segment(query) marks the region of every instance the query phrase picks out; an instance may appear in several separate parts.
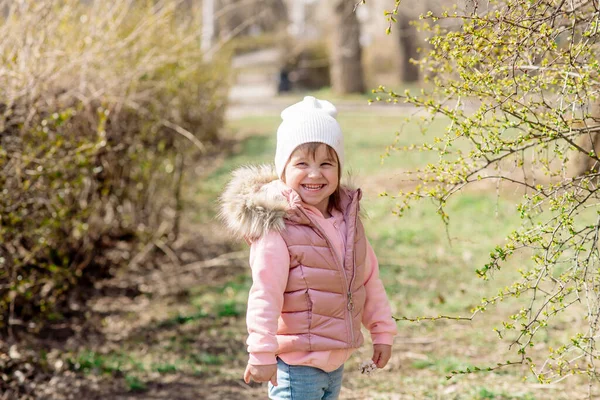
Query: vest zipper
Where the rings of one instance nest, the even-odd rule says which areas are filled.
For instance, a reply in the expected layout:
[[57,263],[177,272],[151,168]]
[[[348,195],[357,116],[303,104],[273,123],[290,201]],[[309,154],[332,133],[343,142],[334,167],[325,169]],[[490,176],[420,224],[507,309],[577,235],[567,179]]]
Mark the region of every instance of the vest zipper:
[[[334,259],[338,264],[341,269],[344,280],[345,287],[347,288],[346,299],[349,318],[351,346],[355,345],[354,341],[353,318],[352,312],[354,308],[354,304],[352,298],[352,286],[356,273],[355,269],[356,267],[356,261],[355,246],[352,242],[353,261],[351,282],[348,282],[348,278],[344,267],[343,260],[342,260],[341,264],[326,233],[316,224],[313,221],[302,208],[298,208],[310,222],[310,225],[314,227],[318,232],[322,234],[326,241]],[[357,208],[355,218],[355,231],[358,217],[358,210]]]
[[[356,247],[354,242],[352,245],[353,258],[352,275],[349,288],[350,292],[351,292],[352,287],[356,274]],[[358,221],[358,206],[357,209],[354,223],[355,233]]]
[[[358,214],[358,204],[356,207],[354,228],[355,234],[353,238],[354,243],[352,243],[353,262],[352,269],[352,276],[348,288],[348,306],[350,317],[351,336],[352,340],[352,344],[354,347],[353,317],[352,313],[354,306],[352,299],[352,288],[353,284],[356,274],[356,253],[355,238],[357,230]],[[353,200],[358,202],[358,197],[361,193],[357,193],[355,198]]]

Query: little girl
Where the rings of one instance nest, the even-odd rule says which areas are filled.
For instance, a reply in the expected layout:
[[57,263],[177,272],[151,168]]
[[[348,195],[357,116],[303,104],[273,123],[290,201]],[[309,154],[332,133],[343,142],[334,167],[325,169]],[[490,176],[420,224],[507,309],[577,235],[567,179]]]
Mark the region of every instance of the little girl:
[[344,363],[363,342],[361,323],[370,331],[373,343],[373,362],[381,369],[388,363],[396,327],[379,273],[377,259],[366,237],[359,215],[360,191],[340,186],[340,177],[344,160],[343,136],[336,118],[337,110],[330,102],[307,96],[304,100],[287,108],[281,113],[282,123],[278,129],[274,171],[270,166],[244,167],[237,170],[222,196],[221,215],[231,230],[249,243],[253,283],[249,295],[247,315],[249,361],[244,374],[244,381],[268,382],[269,399],[337,399],[340,391]]

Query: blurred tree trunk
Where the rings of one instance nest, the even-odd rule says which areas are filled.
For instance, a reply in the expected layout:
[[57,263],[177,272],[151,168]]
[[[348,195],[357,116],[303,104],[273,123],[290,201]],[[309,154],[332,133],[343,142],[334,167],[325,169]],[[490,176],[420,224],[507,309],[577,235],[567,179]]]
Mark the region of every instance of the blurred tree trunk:
[[283,0],[214,0],[215,37],[225,38],[235,32],[234,36],[246,36],[253,33],[275,32],[283,26],[287,25],[288,14],[286,5]]
[[404,13],[399,13],[397,16],[397,28],[392,32],[397,31],[398,49],[398,53],[399,78],[401,82],[415,82],[419,80],[419,66],[410,62],[410,59],[418,59],[419,55],[417,51],[419,39],[419,34],[415,26],[411,25],[410,22],[414,19]]
[[458,3],[458,10],[464,12],[465,15],[469,15],[472,14],[476,12],[478,8],[478,0],[460,0]]
[[[600,132],[587,132],[584,130],[582,134],[576,138],[576,144],[583,149],[586,153],[579,150],[574,150],[575,152],[571,160],[570,170],[569,175],[573,178],[581,177],[590,172],[596,172],[600,170],[597,160],[589,156],[589,152],[593,151],[597,158],[600,153]],[[590,118],[585,121],[575,122],[572,127],[578,129],[586,128],[590,129],[597,128],[600,124],[600,100],[595,100],[590,106]]]
[[330,52],[331,76],[332,90],[336,93],[340,94],[355,93],[362,93],[365,89],[362,64],[362,51],[360,43],[360,25],[356,15],[353,10],[356,2],[345,0],[335,0],[333,3],[333,18],[334,22],[333,27],[333,39]]

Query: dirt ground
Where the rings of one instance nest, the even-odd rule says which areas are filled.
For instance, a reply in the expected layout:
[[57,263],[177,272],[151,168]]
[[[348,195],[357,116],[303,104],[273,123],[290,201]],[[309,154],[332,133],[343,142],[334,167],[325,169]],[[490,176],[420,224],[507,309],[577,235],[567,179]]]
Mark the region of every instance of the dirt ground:
[[[41,336],[20,335],[19,340],[2,340],[0,349],[6,352],[0,355],[3,380],[22,383],[6,390],[0,396],[2,400],[31,398],[42,399],[232,399],[250,398],[261,390],[244,384],[238,379],[216,379],[208,373],[183,374],[178,371],[169,374],[149,373],[140,377],[146,390],[134,391],[121,371],[78,371],[76,366],[68,365],[66,354],[78,354],[83,351],[101,354],[126,353],[143,361],[143,354],[152,354],[153,350],[145,347],[161,347],[178,335],[195,338],[192,350],[233,353],[244,349],[242,336],[219,341],[217,328],[232,325],[239,331],[239,318],[222,318],[216,321],[208,317],[191,329],[183,324],[164,324],[176,308],[185,308],[189,289],[200,282],[216,284],[239,272],[241,265],[226,260],[209,268],[197,263],[231,251],[227,244],[191,234],[173,250],[179,260],[194,257],[196,261],[186,262],[187,267],[173,264],[165,256],[152,251],[150,256],[156,257],[156,264],[164,267],[155,269],[143,268],[135,269],[109,280],[98,283],[94,289],[95,295],[88,300],[80,317],[46,330]],[[172,356],[182,355],[183,349],[176,349]]]

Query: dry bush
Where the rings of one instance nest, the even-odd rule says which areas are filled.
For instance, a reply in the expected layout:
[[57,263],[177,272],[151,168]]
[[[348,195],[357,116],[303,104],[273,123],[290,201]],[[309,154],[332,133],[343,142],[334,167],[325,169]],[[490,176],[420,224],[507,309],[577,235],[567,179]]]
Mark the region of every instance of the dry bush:
[[[203,60],[199,47],[199,23],[192,8],[183,13],[175,1],[142,2],[138,4],[128,0],[81,2],[77,0],[0,0],[0,123],[0,310],[0,330],[9,331],[16,325],[41,326],[33,322],[57,318],[55,305],[64,303],[67,293],[80,282],[108,275],[110,266],[120,264],[129,257],[134,245],[163,236],[171,238],[176,235],[178,200],[184,156],[205,152],[206,146],[215,141],[222,121],[226,95],[223,85],[226,69],[216,56],[210,63]],[[116,258],[110,250],[126,243],[131,245]]]

